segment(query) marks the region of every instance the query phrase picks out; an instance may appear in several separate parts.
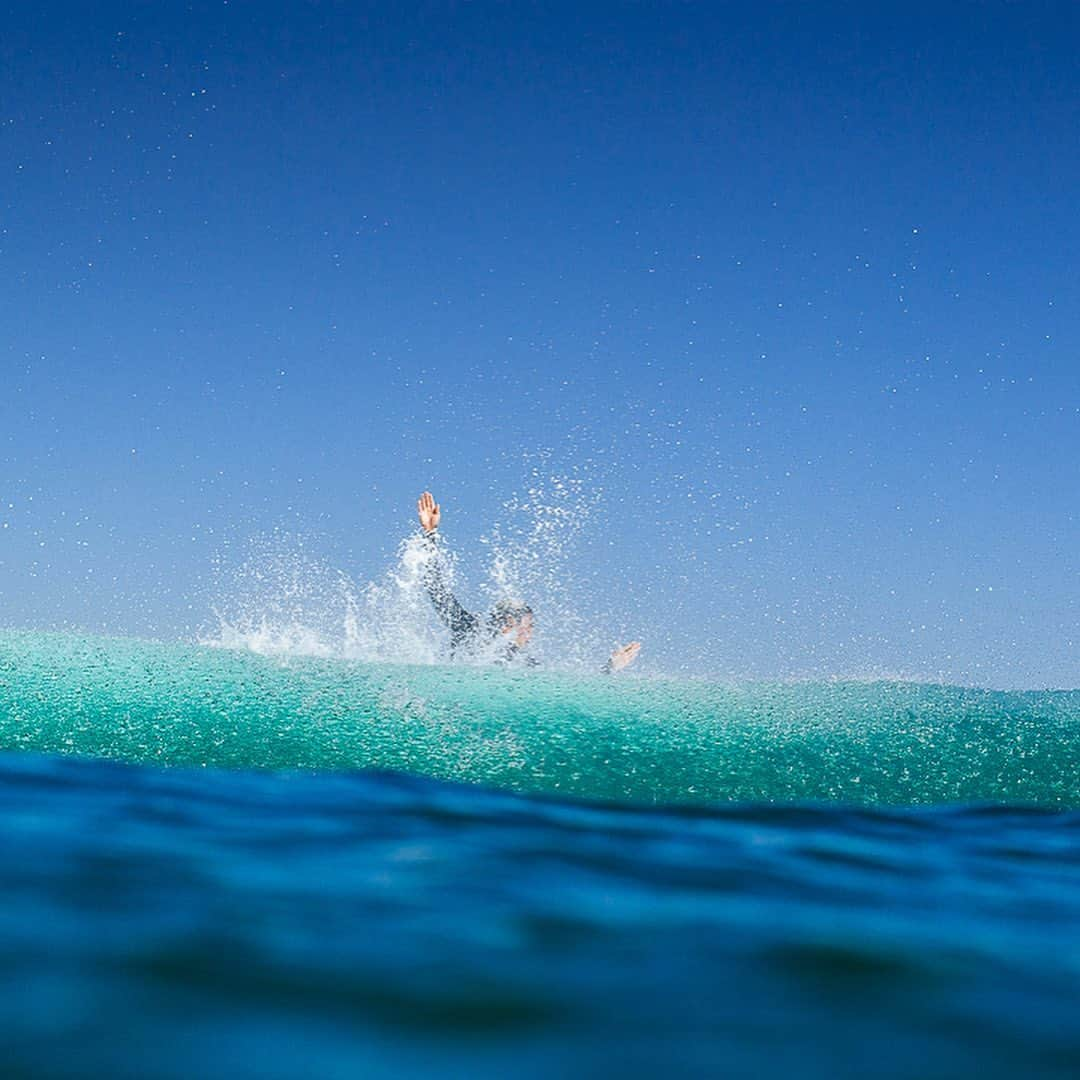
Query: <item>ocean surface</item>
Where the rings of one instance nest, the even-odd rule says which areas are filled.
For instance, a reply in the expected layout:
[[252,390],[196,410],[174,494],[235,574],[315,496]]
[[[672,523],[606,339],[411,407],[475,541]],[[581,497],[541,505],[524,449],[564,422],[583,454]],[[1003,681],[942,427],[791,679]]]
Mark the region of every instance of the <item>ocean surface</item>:
[[1010,693],[898,683],[788,683],[722,686],[705,682],[260,656],[237,650],[55,634],[0,632],[0,960],[5,1022],[0,1028],[0,1071],[6,1076],[698,1076],[1075,1077],[1080,1075],[1080,692]]

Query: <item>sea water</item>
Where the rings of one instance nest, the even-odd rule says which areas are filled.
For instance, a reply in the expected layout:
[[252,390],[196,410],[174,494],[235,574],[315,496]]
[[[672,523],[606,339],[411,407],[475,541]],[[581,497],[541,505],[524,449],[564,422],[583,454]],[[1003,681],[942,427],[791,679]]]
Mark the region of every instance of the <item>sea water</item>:
[[5,1019],[0,1031],[0,1066],[5,1075],[76,1076],[731,1076],[1080,1076],[1080,694],[1008,693],[897,683],[743,684],[289,656],[68,634],[0,633],[0,961]]

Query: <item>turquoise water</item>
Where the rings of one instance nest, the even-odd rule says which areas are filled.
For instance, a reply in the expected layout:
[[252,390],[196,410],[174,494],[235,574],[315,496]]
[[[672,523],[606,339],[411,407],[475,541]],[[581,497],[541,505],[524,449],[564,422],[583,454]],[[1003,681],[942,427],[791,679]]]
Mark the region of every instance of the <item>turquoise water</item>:
[[804,683],[719,686],[703,682],[511,671],[495,668],[350,663],[337,660],[268,658],[241,651],[67,635],[0,633],[0,747],[172,765],[340,770],[382,769],[526,792],[651,804],[822,800],[832,803],[897,806],[945,803],[980,803],[1080,807],[1080,692],[1007,693],[900,683]]
[[0,1052],[6,1075],[160,1077],[721,1075],[726,1076],[1080,1076],[1080,694],[1014,694],[892,683],[738,685],[274,658],[217,649],[65,635],[5,633],[0,636],[0,971],[6,1005]]

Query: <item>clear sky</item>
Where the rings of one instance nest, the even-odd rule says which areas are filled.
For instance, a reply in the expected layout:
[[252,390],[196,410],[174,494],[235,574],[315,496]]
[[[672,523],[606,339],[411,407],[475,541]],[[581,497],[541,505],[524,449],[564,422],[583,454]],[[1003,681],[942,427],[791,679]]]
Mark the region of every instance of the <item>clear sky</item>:
[[425,486],[444,502],[447,534],[466,556],[535,480],[570,475],[599,506],[567,557],[589,611],[610,611],[612,637],[645,637],[642,666],[733,675],[908,675],[1007,686],[1080,685],[1077,501],[1080,476],[1080,66],[1080,9],[1075,3],[275,3],[6,4],[0,41],[0,484],[0,623],[172,636],[196,633],[211,612],[215,566],[276,529],[361,582],[386,570]]

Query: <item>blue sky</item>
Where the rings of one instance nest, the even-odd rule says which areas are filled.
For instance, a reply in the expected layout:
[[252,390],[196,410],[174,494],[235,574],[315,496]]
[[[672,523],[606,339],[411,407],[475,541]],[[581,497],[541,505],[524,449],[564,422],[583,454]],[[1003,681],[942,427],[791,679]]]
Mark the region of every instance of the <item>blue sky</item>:
[[1075,4],[454,4],[232,3],[58,5],[8,9],[0,45],[0,356],[7,390],[0,405],[2,622],[172,636],[197,633],[214,603],[214,567],[276,528],[360,580],[382,574],[408,525],[415,493],[430,486],[447,506],[447,531],[468,561],[512,494],[547,476],[570,475],[603,503],[568,557],[588,612],[607,611],[613,637],[645,637],[644,666],[739,676],[900,674],[1007,686],[1080,685],[1076,524],[1080,406],[1078,22]]

